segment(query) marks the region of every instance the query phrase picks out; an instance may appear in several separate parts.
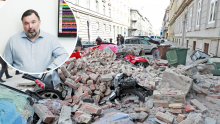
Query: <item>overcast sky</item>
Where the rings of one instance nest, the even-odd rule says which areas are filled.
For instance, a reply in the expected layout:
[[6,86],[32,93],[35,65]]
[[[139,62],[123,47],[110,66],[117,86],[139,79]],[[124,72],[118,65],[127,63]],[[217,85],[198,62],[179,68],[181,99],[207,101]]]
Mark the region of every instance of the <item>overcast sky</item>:
[[169,5],[170,0],[131,0],[131,8],[138,9],[139,11],[142,15],[147,17],[153,26],[154,30],[159,30],[162,26],[162,22],[165,12],[165,10]]

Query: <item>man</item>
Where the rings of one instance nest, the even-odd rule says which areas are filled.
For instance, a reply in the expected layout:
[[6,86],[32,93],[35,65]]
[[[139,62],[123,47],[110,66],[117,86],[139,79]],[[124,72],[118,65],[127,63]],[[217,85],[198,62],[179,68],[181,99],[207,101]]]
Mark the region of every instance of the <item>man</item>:
[[81,51],[81,47],[82,45],[81,40],[82,38],[80,36],[77,40],[77,42],[76,47],[78,52]]
[[0,75],[0,82],[4,82],[6,81],[2,80],[2,77],[5,72],[6,79],[11,78],[13,77],[11,76],[10,76],[8,72],[8,68],[7,63],[3,60],[1,56],[0,57],[0,62],[1,66]]
[[153,54],[153,58],[156,59],[161,59],[160,55],[159,54],[159,49],[157,48],[158,49],[153,49],[152,54]]
[[120,39],[121,45],[124,44],[124,38],[121,34],[120,36]]
[[[17,69],[30,73],[40,73],[48,71],[56,68],[64,62],[68,57],[68,55],[65,50],[60,44],[57,40],[58,39],[54,36],[41,30],[40,29],[41,20],[38,14],[35,10],[30,9],[24,12],[21,19],[23,25],[24,31],[11,37],[10,38],[7,44],[4,52],[3,57],[8,63]],[[51,62],[52,61],[52,57],[56,58]]]
[[102,39],[98,36],[97,40],[96,38],[97,45],[101,45],[100,44],[102,41]]

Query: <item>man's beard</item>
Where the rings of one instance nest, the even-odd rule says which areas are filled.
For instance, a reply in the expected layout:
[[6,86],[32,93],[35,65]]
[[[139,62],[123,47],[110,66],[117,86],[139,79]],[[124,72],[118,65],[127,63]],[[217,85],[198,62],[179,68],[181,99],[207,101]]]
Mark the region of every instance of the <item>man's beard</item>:
[[[26,32],[27,37],[31,38],[35,37],[38,33],[40,31],[35,31],[35,29],[29,29],[27,34]],[[35,32],[30,32],[32,30]]]

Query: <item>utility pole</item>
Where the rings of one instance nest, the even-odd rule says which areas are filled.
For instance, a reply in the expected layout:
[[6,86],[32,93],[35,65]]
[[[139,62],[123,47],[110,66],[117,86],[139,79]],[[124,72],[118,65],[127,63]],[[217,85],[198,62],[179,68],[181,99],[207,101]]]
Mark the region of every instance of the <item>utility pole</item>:
[[186,20],[186,14],[185,14],[183,22],[183,26],[182,35],[182,42],[181,46],[184,46],[184,41],[186,32],[185,28]]

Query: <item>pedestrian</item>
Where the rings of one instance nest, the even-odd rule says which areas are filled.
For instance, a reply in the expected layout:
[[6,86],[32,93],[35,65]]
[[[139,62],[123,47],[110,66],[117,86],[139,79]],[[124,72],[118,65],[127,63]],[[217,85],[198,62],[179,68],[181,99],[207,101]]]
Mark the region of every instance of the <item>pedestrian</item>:
[[124,44],[124,38],[121,34],[120,36],[120,39],[121,45]]
[[[4,51],[3,56],[2,56],[7,63],[19,70],[31,73],[40,73],[48,71],[56,68],[64,62],[69,56],[65,49],[61,46],[56,37],[40,29],[41,22],[40,17],[36,11],[31,9],[25,11],[22,16],[21,19],[23,26],[24,31],[21,32],[11,37],[10,37],[9,41],[8,41]],[[55,58],[54,62],[52,59]]]
[[152,54],[153,54],[153,58],[156,59],[161,59],[160,55],[159,54],[159,49],[157,48],[155,49],[153,49]]
[[118,46],[121,45],[120,36],[121,35],[118,35],[117,40],[117,44]]
[[0,58],[0,63],[2,67],[1,66],[0,77],[0,82],[5,82],[3,79],[2,81],[2,77],[5,72],[6,79],[11,78],[14,76],[10,76],[8,72],[8,68],[7,64],[2,58],[1,56]]
[[96,40],[98,46],[99,45],[100,45],[102,41],[102,39],[98,36]]
[[82,38],[80,37],[79,36],[77,40],[76,47],[78,52],[81,51],[82,41],[81,43]]

